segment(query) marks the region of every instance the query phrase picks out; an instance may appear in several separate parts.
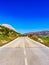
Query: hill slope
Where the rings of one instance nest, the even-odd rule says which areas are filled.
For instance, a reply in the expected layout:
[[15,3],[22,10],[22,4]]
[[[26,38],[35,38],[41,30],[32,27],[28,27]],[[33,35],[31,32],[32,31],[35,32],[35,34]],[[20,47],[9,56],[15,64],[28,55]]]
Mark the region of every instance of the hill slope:
[[13,30],[16,31],[16,29],[14,28],[12,28],[14,27],[8,24],[1,24],[1,26],[3,26]]
[[42,31],[38,32],[34,32],[26,33],[24,35],[31,37],[30,38],[35,40],[36,41],[40,42],[45,45],[49,47],[49,31]]
[[12,29],[5,26],[0,25],[0,46],[1,46],[11,41],[20,36],[20,33],[19,33]]

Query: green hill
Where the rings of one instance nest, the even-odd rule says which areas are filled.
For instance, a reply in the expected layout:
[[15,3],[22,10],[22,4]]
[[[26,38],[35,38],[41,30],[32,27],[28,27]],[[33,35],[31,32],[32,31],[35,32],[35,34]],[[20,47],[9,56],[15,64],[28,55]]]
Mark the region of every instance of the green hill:
[[0,25],[0,46],[1,46],[13,40],[21,35],[21,34],[11,29],[4,26]]

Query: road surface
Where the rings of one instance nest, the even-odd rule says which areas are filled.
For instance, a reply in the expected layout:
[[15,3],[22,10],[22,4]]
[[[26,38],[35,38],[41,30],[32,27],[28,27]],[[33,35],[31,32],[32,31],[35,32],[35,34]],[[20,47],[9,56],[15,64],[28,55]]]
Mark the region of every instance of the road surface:
[[49,48],[44,45],[42,45],[42,44],[30,39],[31,38],[25,37],[20,37],[11,42],[1,47],[0,48],[0,65],[49,65]]

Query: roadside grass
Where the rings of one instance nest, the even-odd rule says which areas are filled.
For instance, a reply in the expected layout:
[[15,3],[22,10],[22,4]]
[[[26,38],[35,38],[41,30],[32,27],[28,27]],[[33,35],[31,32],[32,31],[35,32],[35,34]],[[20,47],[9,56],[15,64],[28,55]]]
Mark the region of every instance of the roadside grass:
[[36,41],[41,43],[42,44],[43,44],[48,47],[49,47],[49,37],[39,38],[44,42],[41,42],[38,38],[40,37],[34,36],[30,36],[28,37]]
[[10,35],[12,36],[0,35],[0,46],[2,46],[13,40],[19,36]]
[[49,47],[49,37],[45,37],[40,39],[44,40],[43,41],[43,43],[41,43]]
[[44,41],[47,42],[49,42],[49,37],[40,38]]
[[42,44],[43,44],[48,47],[49,47],[49,42],[42,42]]

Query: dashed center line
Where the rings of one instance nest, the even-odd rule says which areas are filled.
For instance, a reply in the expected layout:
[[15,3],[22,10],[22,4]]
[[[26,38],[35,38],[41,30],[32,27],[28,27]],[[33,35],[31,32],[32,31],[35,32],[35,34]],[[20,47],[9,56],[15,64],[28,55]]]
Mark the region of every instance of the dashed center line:
[[26,53],[25,44],[25,42],[23,46],[24,51],[25,61],[25,65],[28,65],[27,57]]

